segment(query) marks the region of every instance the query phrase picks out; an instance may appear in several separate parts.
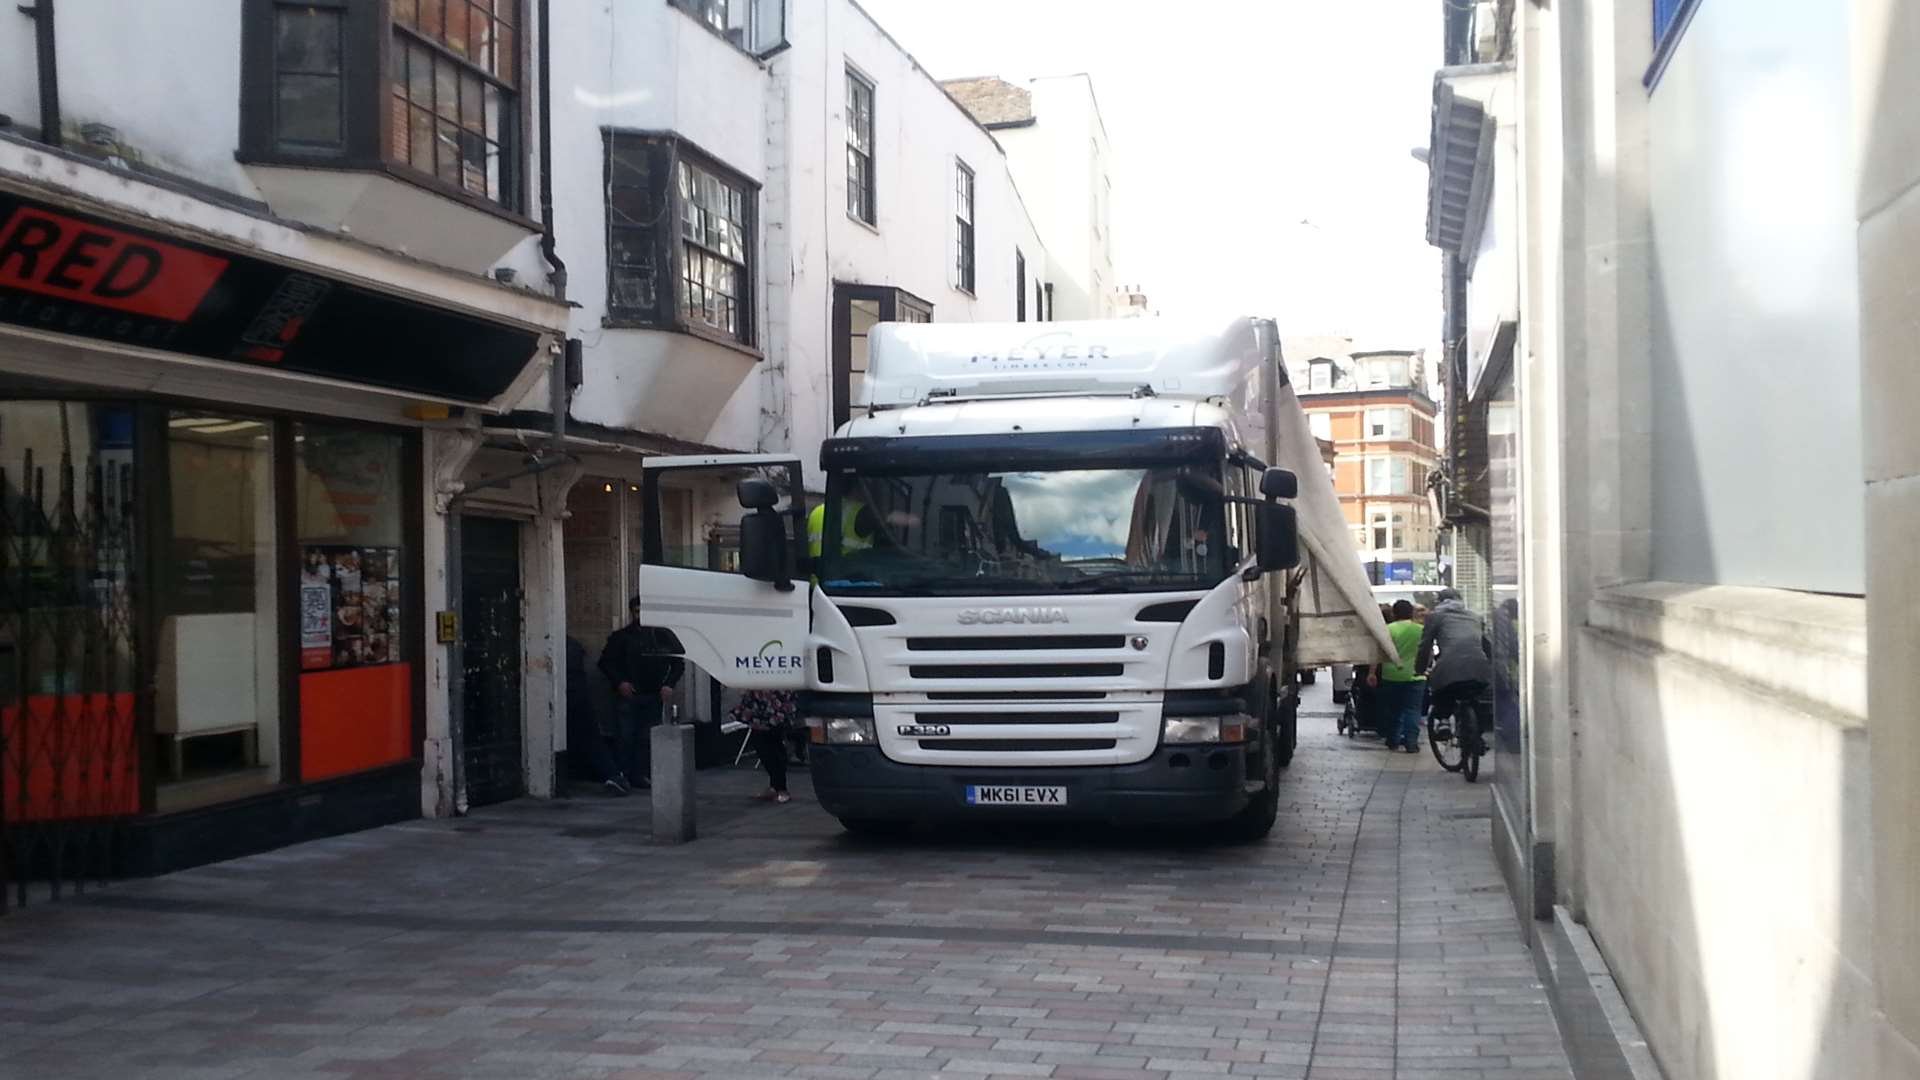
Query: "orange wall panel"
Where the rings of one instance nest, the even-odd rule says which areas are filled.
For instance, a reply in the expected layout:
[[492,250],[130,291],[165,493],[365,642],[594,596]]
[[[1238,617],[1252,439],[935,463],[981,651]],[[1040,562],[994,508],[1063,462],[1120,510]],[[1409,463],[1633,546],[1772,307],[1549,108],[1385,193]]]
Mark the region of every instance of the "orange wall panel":
[[412,759],[412,664],[397,663],[302,674],[300,678],[300,738],[301,778],[307,782]]
[[1331,413],[1331,431],[1336,442],[1360,440],[1361,436],[1361,414],[1357,412]]
[[1363,480],[1361,461],[1337,461],[1335,467],[1335,485],[1337,493],[1351,495],[1360,494]]

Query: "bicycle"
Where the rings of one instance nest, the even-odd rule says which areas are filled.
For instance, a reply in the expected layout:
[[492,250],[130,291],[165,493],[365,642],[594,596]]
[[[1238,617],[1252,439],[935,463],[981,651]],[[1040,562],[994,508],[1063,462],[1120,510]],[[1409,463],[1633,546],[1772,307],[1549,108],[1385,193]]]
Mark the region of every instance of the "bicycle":
[[1468,783],[1477,783],[1481,760],[1487,749],[1483,734],[1482,709],[1477,692],[1457,696],[1446,713],[1437,708],[1430,708],[1426,723],[1428,743],[1436,760],[1445,771],[1460,773]]

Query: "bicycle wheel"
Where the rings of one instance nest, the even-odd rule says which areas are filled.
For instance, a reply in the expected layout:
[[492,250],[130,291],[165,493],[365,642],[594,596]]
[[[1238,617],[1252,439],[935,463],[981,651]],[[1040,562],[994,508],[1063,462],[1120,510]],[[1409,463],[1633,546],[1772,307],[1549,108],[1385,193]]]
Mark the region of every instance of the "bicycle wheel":
[[1463,766],[1462,744],[1454,735],[1455,722],[1450,718],[1438,716],[1430,713],[1427,718],[1426,725],[1428,744],[1437,762],[1448,772],[1460,772]]
[[1485,748],[1480,732],[1479,718],[1476,706],[1469,702],[1462,702],[1458,707],[1458,712],[1456,740],[1462,744],[1460,752],[1463,778],[1469,783],[1476,783],[1479,775],[1480,764]]

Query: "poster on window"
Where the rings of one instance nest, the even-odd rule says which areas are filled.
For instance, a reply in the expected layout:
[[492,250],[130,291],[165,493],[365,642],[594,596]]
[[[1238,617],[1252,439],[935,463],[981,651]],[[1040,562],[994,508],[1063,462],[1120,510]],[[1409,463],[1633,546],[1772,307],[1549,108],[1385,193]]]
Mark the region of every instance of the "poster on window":
[[302,669],[338,668],[387,663],[404,659],[399,644],[401,583],[399,551],[393,548],[334,545],[305,545],[302,558]]

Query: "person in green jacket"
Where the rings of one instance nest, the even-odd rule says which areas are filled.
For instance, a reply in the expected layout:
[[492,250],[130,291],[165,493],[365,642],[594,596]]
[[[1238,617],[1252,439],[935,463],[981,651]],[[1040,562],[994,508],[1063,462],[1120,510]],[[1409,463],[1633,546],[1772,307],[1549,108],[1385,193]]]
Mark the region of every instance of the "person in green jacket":
[[1397,658],[1382,665],[1380,672],[1369,677],[1369,685],[1378,690],[1381,725],[1387,749],[1402,747],[1409,753],[1418,753],[1418,735],[1425,695],[1425,679],[1414,673],[1424,627],[1413,620],[1414,608],[1410,601],[1400,600],[1394,604],[1388,630],[1397,652]]

